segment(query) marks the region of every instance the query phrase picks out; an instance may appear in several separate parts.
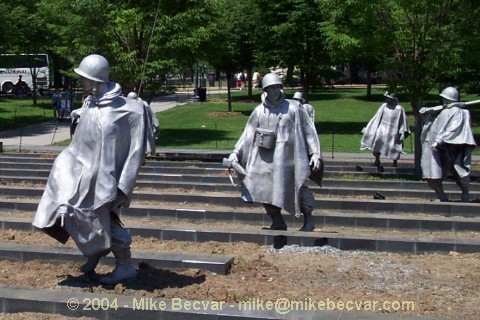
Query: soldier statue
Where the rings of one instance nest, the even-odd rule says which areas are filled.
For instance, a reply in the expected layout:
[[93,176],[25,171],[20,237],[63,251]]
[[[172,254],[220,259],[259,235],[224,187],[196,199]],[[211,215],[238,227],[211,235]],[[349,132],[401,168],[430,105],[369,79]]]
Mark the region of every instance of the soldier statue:
[[120,210],[128,207],[137,176],[145,155],[145,131],[146,115],[144,105],[135,100],[123,97],[120,85],[109,80],[109,62],[102,56],[94,54],[85,57],[74,71],[79,75],[82,86],[89,94],[84,100],[82,108],[78,110],[78,124],[70,145],[59,154],[54,163],[44,192],[32,224],[64,244],[70,236],[87,259],[87,263],[80,268],[82,272],[92,275],[101,257],[112,252],[116,260],[116,267],[113,272],[100,277],[100,283],[113,284],[136,277],[136,270],[132,262],[130,246],[132,241],[130,234],[123,226],[119,218]]
[[315,227],[312,215],[314,207],[314,198],[310,189],[304,183],[309,177],[317,183],[321,183],[323,164],[319,140],[314,126],[308,115],[297,101],[285,99],[282,81],[276,73],[268,73],[262,80],[262,86],[264,91],[261,104],[256,107],[249,118],[243,132],[228,159],[229,163],[238,163],[245,169],[244,174],[240,174],[242,198],[247,202],[262,203],[272,222],[270,229],[275,230],[287,230],[287,226],[281,212],[282,209],[296,216],[303,214],[303,225],[300,231],[313,231]]
[[410,135],[410,130],[404,108],[399,104],[395,93],[386,92],[384,95],[386,100],[379,108],[374,116],[368,123],[366,127],[362,131],[363,135],[361,141],[361,150],[367,149],[371,150],[375,158],[374,166],[381,166],[380,157],[382,155],[393,160],[393,167],[397,167],[400,156],[403,152],[403,141]]
[[447,87],[440,94],[442,101],[442,105],[429,108],[423,107],[418,112],[423,115],[424,121],[421,137],[422,149],[421,162],[422,174],[423,178],[435,192],[439,201],[448,201],[448,198],[444,191],[442,182],[450,171],[453,176],[462,193],[461,200],[464,202],[470,202],[469,191],[471,160],[471,155],[476,145],[471,128],[471,120],[469,110],[464,108],[470,104],[478,103],[478,100],[465,103],[459,101],[459,93],[457,89],[453,87]]

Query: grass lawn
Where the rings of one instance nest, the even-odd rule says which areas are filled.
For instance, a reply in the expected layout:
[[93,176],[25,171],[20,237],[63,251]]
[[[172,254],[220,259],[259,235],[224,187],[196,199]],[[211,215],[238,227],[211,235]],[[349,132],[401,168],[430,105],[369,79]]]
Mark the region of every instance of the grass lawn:
[[[241,134],[249,115],[260,100],[261,90],[255,90],[253,100],[248,100],[246,91],[232,91],[232,113],[227,113],[226,95],[208,96],[208,103],[192,103],[162,112],[157,115],[160,122],[160,137],[158,143],[159,148],[178,148],[231,150]],[[384,89],[373,89],[372,101],[366,101],[366,89],[342,88],[323,90],[310,95],[310,103],[314,106],[316,113],[315,122],[324,155],[337,152],[370,153],[368,150],[360,151],[361,130],[373,116],[379,107],[384,101]],[[405,108],[411,129],[413,134],[405,141],[404,151],[413,155],[414,149],[413,132],[414,120],[411,105],[399,96],[400,103]],[[480,135],[480,112],[475,109],[471,109],[475,136],[477,140]],[[439,105],[438,95],[432,93],[426,106]],[[462,98],[466,101],[478,99],[475,95]],[[286,90],[287,97],[293,96],[294,90]]]
[[[252,99],[248,99],[246,91],[232,91],[232,112],[227,112],[226,94],[208,95],[208,101],[203,103],[191,103],[173,108],[157,114],[160,122],[160,136],[157,143],[158,148],[174,148],[224,150],[231,150],[240,136],[250,114],[260,100],[261,90],[254,89]],[[384,89],[373,89],[372,101],[366,101],[366,89],[358,89],[346,87],[331,89],[324,89],[310,94],[310,104],[314,106],[316,113],[315,123],[319,136],[324,156],[337,152],[370,153],[368,150],[360,151],[361,131],[384,101]],[[47,97],[41,97],[37,106],[33,107],[31,99],[17,99],[0,97],[0,130],[22,126],[52,119],[51,99]],[[477,142],[480,135],[480,108],[472,107],[470,111],[472,116],[472,126]],[[411,129],[413,131],[414,120],[410,104],[400,93],[399,100],[407,112]],[[404,151],[413,154],[413,135],[405,140]],[[439,104],[438,94],[432,92],[426,105],[431,106]],[[462,96],[463,101],[477,100],[478,96]],[[294,90],[285,90],[288,98],[293,96]],[[70,141],[63,141],[60,145],[67,145]],[[480,154],[478,147],[473,154]]]
[[39,97],[37,101],[37,106],[34,106],[31,97],[25,98],[0,97],[0,131],[29,125],[52,119],[53,117],[53,110],[51,104],[51,97]]

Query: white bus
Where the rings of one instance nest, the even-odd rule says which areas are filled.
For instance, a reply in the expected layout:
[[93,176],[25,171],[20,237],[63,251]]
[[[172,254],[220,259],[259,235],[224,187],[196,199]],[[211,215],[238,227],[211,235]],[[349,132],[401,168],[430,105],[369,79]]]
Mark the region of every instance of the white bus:
[[50,81],[49,76],[49,60],[47,54],[39,53],[41,54],[0,54],[0,90],[4,93],[16,93],[20,90],[24,94],[29,93],[27,92],[33,90],[34,86],[32,75],[36,75],[36,88],[38,92],[48,89]]

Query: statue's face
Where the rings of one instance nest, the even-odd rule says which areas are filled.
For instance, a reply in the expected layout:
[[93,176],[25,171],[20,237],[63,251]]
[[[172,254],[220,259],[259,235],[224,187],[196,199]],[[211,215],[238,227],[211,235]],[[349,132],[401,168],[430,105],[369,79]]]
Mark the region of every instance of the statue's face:
[[95,86],[95,81],[92,80],[84,77],[82,76],[80,76],[80,83],[81,83],[84,90],[84,91],[91,92],[92,92]]
[[277,85],[272,85],[267,87],[265,90],[267,96],[266,98],[273,104],[277,104],[281,98],[282,90],[282,86],[279,84],[275,84]]

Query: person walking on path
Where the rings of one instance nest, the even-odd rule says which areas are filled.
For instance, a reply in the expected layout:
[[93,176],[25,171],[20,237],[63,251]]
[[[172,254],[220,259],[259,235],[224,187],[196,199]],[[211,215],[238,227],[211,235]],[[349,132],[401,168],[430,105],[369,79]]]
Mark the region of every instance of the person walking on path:
[[52,96],[52,101],[53,115],[55,120],[58,120],[60,116],[60,112],[62,108],[62,95],[59,89],[60,88],[56,88]]

